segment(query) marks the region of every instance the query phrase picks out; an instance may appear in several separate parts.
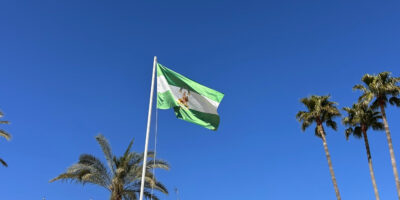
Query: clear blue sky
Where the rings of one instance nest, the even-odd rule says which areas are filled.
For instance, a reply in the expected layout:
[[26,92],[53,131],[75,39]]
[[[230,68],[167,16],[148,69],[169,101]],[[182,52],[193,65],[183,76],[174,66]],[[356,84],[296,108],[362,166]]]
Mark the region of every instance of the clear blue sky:
[[[343,107],[352,104],[359,94],[351,89],[365,73],[377,73],[386,69],[400,77],[400,2],[396,0],[382,1],[286,1],[97,1],[93,0],[39,1],[2,0],[0,4],[0,107],[12,124],[1,127],[13,134],[12,142],[0,140],[0,156],[9,163],[9,168],[0,168],[1,198],[7,200],[40,199],[44,196],[49,200],[105,200],[110,198],[105,190],[97,186],[47,182],[76,161],[81,153],[91,153],[102,158],[102,154],[94,136],[102,132],[109,140],[116,154],[121,154],[131,138],[135,138],[135,151],[143,151],[153,56],[157,55],[161,64],[226,94],[220,106],[221,123],[218,131],[214,132],[175,118],[172,110],[159,110],[159,156],[170,162],[172,169],[168,172],[156,172],[172,193],[161,199],[176,200],[173,189],[179,188],[182,200],[244,199],[313,200],[335,199],[334,193],[321,140],[313,135],[313,127],[303,134],[295,117],[296,111],[303,109],[298,100],[310,94],[328,94]],[[352,138],[346,142],[341,125],[338,132],[328,130],[328,142],[338,183],[343,199],[348,200],[374,199],[363,141]],[[370,142],[378,187],[383,200],[396,199],[395,185],[384,132],[370,132]],[[400,110],[392,107],[387,110],[397,159],[400,164]]]

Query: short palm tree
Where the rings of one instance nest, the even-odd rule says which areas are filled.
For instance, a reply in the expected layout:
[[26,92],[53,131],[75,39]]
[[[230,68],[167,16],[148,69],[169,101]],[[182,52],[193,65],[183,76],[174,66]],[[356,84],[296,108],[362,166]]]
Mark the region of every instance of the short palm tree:
[[354,104],[351,108],[349,107],[342,108],[348,113],[348,116],[343,118],[342,123],[349,127],[345,132],[347,140],[351,134],[357,138],[364,138],[364,141],[366,149],[368,162],[372,184],[374,189],[375,197],[378,200],[380,199],[373,169],[372,160],[368,139],[367,135],[367,131],[371,128],[374,130],[383,130],[384,126],[380,119],[382,119],[380,112],[377,112],[367,105],[362,103]]
[[301,99],[301,101],[307,109],[307,111],[299,111],[296,116],[297,120],[302,123],[301,128],[304,132],[311,124],[316,123],[315,134],[318,137],[322,139],[323,144],[326,156],[328,163],[331,176],[337,199],[340,200],[341,198],[337,184],[336,179],[334,172],[330,155],[328,148],[326,139],[326,135],[323,124],[335,130],[337,129],[337,125],[333,118],[340,116],[340,113],[336,106],[338,104],[329,100],[330,96],[320,96],[314,95],[307,98]]
[[[0,129],[0,136],[6,138],[4,139],[9,140],[11,139],[11,135],[9,133],[2,129]],[[3,166],[7,167],[8,166],[6,162],[2,159],[0,157],[0,162]],[[0,124],[9,124],[9,121],[6,121],[0,120]],[[4,116],[2,112],[0,110],[0,118]]]
[[400,80],[400,78],[392,77],[389,72],[383,72],[376,75],[371,75],[367,74],[362,77],[362,81],[365,85],[356,85],[352,88],[355,89],[360,90],[364,93],[359,97],[359,102],[366,104],[372,102],[371,106],[373,109],[380,108],[384,125],[385,130],[388,143],[392,166],[395,179],[398,197],[400,200],[400,185],[396,162],[393,147],[391,136],[389,128],[385,111],[385,108],[388,102],[392,105],[400,106],[400,100],[397,96],[399,95],[400,91],[400,87],[397,85]]
[[[109,170],[99,159],[92,155],[86,154],[82,154],[79,158],[79,162],[68,168],[66,172],[51,180],[50,182],[61,180],[69,181],[84,184],[89,183],[101,186],[110,191],[111,195],[110,200],[136,200],[140,190],[143,158],[143,154],[137,153],[130,150],[134,141],[131,141],[122,157],[117,157],[112,154],[110,146],[107,140],[101,134],[95,137],[101,147],[107,161]],[[165,186],[157,180],[151,170],[157,168],[169,170],[169,166],[167,162],[158,159],[154,159],[154,153],[149,151],[148,157],[153,159],[147,161],[146,171],[144,196],[148,199],[158,200],[159,198],[155,195],[153,195],[151,190],[154,189],[165,194],[169,194]]]

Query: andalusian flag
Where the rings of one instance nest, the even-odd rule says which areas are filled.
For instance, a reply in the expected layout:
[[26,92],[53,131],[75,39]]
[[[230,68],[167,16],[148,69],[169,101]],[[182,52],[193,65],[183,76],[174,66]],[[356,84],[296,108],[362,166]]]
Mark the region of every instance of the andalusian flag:
[[220,120],[217,109],[224,95],[221,93],[191,80],[157,63],[157,108],[164,109],[174,108],[175,113],[178,118],[197,124],[212,130],[217,130]]

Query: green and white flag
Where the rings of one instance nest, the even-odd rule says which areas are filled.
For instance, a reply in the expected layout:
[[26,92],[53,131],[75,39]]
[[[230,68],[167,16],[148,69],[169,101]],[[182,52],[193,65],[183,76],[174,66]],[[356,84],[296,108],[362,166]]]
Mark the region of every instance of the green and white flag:
[[174,108],[175,113],[177,117],[186,121],[191,122],[212,130],[217,130],[220,120],[217,109],[224,95],[221,93],[191,80],[157,63],[157,108],[164,109]]

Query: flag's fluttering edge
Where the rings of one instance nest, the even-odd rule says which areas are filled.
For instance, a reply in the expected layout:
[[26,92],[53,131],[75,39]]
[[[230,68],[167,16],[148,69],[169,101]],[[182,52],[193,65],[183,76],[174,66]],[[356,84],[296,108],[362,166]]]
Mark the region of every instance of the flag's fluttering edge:
[[174,108],[175,113],[178,118],[197,124],[212,130],[217,130],[219,124],[220,118],[217,112],[217,109],[224,95],[224,94],[193,81],[157,63],[157,108],[164,109]]

